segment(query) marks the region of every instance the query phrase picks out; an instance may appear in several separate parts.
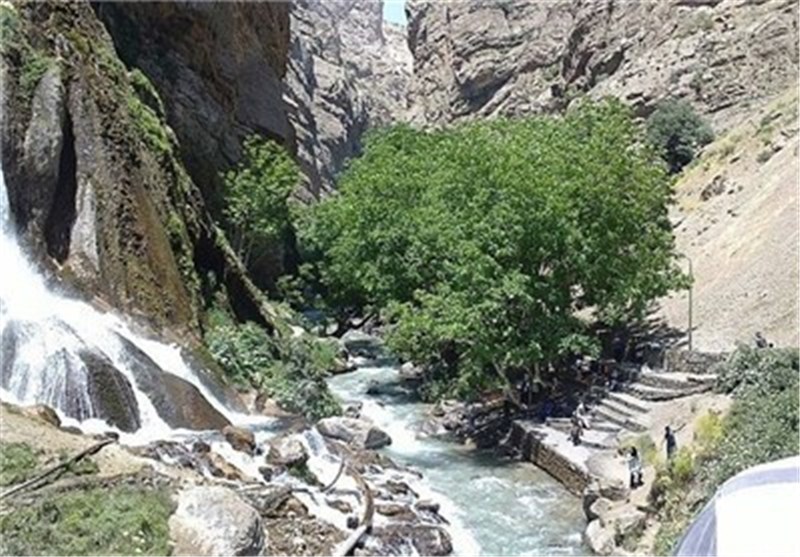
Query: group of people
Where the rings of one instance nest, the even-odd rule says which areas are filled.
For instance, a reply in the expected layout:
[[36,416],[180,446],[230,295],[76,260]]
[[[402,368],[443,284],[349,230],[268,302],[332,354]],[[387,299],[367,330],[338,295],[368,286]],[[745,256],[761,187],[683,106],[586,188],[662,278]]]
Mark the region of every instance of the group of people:
[[[643,484],[643,465],[638,451],[636,447],[630,447],[628,462],[630,478],[630,488],[635,489]],[[677,441],[674,433],[670,426],[665,427],[664,441],[666,448],[667,462],[671,462],[677,450]]]

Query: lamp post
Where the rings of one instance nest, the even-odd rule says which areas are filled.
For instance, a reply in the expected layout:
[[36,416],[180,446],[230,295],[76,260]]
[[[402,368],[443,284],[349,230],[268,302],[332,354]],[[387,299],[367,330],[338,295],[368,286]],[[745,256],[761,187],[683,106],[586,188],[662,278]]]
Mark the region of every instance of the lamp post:
[[688,346],[690,352],[693,345],[692,339],[693,321],[693,269],[692,261],[690,257],[685,254],[679,254],[679,257],[685,258],[688,262],[688,266],[690,282],[688,290]]

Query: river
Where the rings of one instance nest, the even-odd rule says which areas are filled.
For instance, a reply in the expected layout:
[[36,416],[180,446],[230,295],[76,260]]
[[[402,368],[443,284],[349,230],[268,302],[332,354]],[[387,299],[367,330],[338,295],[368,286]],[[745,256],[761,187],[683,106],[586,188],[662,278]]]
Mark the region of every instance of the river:
[[362,367],[353,372],[336,376],[328,380],[331,389],[342,401],[362,401],[362,416],[370,418],[390,435],[393,441],[384,451],[398,462],[415,468],[424,474],[424,480],[435,499],[442,504],[442,514],[454,524],[451,530],[456,551],[463,554],[508,555],[575,555],[587,553],[581,542],[584,519],[579,500],[548,475],[531,464],[502,458],[489,451],[478,451],[459,444],[415,435],[415,424],[425,417],[426,405],[414,400],[411,396],[397,391],[374,396],[365,394],[371,381],[390,383],[396,381],[398,370],[394,367]]

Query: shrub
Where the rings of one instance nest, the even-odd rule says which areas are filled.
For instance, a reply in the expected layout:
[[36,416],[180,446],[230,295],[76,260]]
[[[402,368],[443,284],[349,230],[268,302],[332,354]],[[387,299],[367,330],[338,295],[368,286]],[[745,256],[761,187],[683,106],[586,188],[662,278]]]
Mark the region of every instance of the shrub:
[[0,443],[0,486],[15,484],[23,482],[34,473],[38,460],[37,454],[27,443]]
[[647,120],[647,140],[662,156],[667,163],[672,173],[677,173],[694,159],[697,149],[713,141],[714,135],[709,125],[703,121],[688,102],[681,100],[667,100],[661,102]]
[[299,169],[285,149],[273,141],[254,136],[245,139],[242,159],[237,166],[224,174],[225,189],[224,196],[227,227],[235,250],[245,265],[250,265],[253,254],[283,239],[289,228],[291,219],[290,198],[299,181]]
[[796,388],[798,373],[800,369],[800,351],[795,348],[782,348],[760,349],[742,345],[735,350],[724,363],[717,368],[718,378],[716,387],[719,392],[737,394],[753,391],[765,395],[782,391],[788,389]]
[[262,328],[252,323],[238,324],[223,320],[217,315],[215,319],[216,323],[207,331],[206,340],[210,352],[229,378],[242,387],[253,387],[271,396],[284,408],[293,412],[301,413],[313,419],[340,413],[339,405],[328,389],[325,380],[327,373],[335,366],[336,350],[332,345],[309,336],[291,337],[272,337]]
[[723,435],[723,421],[719,413],[711,411],[699,418],[694,435],[694,439],[702,454],[707,454],[715,449]]
[[669,466],[671,476],[675,482],[679,485],[688,483],[694,476],[695,472],[695,457],[692,451],[686,447],[681,447],[673,457],[672,461]]

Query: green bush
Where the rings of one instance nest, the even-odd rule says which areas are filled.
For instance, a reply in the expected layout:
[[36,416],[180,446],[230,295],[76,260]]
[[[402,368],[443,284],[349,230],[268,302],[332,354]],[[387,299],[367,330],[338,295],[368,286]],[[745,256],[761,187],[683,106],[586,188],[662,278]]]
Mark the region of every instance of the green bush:
[[659,151],[673,173],[677,173],[694,159],[696,153],[699,148],[713,141],[714,135],[709,125],[703,121],[688,102],[681,100],[674,99],[661,102],[647,120],[647,140],[653,147]]
[[427,390],[434,394],[466,397],[508,383],[509,377],[547,371],[569,353],[587,353],[598,347],[575,311],[592,306],[600,318],[613,323],[642,314],[650,301],[681,282],[673,257],[673,241],[666,212],[672,183],[651,149],[642,144],[641,130],[620,102],[583,103],[562,117],[542,116],[524,120],[483,122],[426,132],[400,126],[373,133],[367,140],[363,156],[353,161],[340,180],[340,193],[313,207],[313,215],[300,231],[305,253],[319,257],[319,275],[329,306],[349,310],[377,309],[390,324],[387,343],[398,356],[429,368]]
[[694,436],[694,441],[698,447],[701,454],[706,454],[715,450],[723,435],[723,420],[719,413],[710,411],[700,418],[696,426]]
[[174,507],[167,492],[138,490],[131,487],[115,487],[73,491],[45,497],[28,506],[15,506],[13,512],[0,515],[0,555],[166,555],[169,551],[169,534],[167,521]]
[[747,468],[800,453],[798,442],[799,410],[798,349],[759,349],[740,347],[717,370],[720,377],[718,388],[733,395],[734,400],[728,415],[723,418],[710,414],[702,419],[696,433],[696,441],[700,449],[695,456],[685,447],[680,450],[670,468],[659,471],[651,496],[654,504],[659,509],[659,520],[663,523],[656,539],[655,550],[657,554],[670,553],[695,514],[725,481]]
[[718,378],[716,388],[719,392],[737,394],[753,391],[762,395],[766,395],[794,388],[800,369],[800,351],[795,348],[772,348],[760,349],[742,345],[737,348],[724,363],[717,368]]
[[238,324],[223,321],[217,316],[217,323],[211,327],[206,335],[206,341],[209,351],[228,377],[240,386],[255,388],[273,398],[285,409],[305,415],[313,420],[340,413],[339,405],[328,389],[325,378],[336,362],[336,350],[332,345],[308,335],[297,337],[272,337],[262,328],[252,323]]

